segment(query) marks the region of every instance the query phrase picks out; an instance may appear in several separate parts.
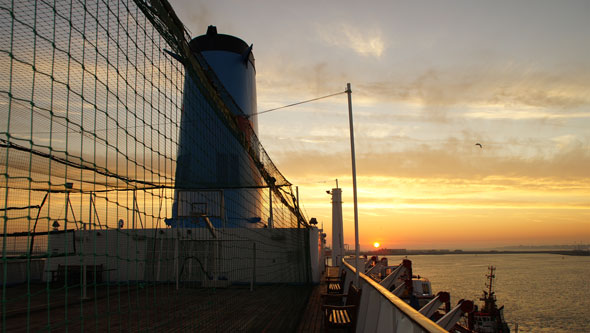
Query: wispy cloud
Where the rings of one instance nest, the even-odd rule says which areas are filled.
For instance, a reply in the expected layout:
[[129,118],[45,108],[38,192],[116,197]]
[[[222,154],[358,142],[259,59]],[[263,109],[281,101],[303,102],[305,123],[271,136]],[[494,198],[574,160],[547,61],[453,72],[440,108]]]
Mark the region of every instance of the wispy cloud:
[[586,118],[590,118],[590,112],[580,112],[558,113],[536,109],[515,109],[493,108],[488,108],[483,110],[475,110],[464,113],[464,117],[484,119],[512,119],[516,120],[535,119],[543,119],[550,120],[565,119]]
[[[436,147],[424,144],[415,145],[403,151],[357,154],[357,170],[360,175],[372,176],[401,177],[429,179],[446,176],[450,179],[477,179],[496,176],[507,177],[523,177],[535,179],[590,179],[590,145],[570,136],[554,138],[555,147],[549,147],[533,155],[523,154],[518,151],[512,154],[508,143],[482,150],[471,143],[463,143],[455,139]],[[319,150],[311,151],[282,151],[272,155],[287,177],[336,177],[350,174],[350,156],[346,153],[331,153]],[[522,146],[526,146],[526,142],[522,142]]]
[[578,147],[582,144],[575,135],[562,135],[562,136],[558,136],[553,138],[553,142],[555,142],[559,149],[563,150],[567,150],[576,149],[576,147]]
[[[412,111],[412,116],[418,120],[432,122],[446,122],[458,117],[464,118],[498,120],[506,119],[525,120],[551,120],[555,121],[581,118],[590,119],[590,72],[584,69],[576,72],[553,69],[540,70],[498,65],[489,67],[459,67],[451,69],[432,68],[419,71],[388,73],[388,69],[371,77],[361,78],[357,76],[353,84],[353,102],[357,105],[380,106],[388,108],[401,108]],[[299,95],[301,100],[314,96],[331,93],[341,90],[349,77],[332,64],[320,62],[312,66],[301,66],[295,61],[291,62],[286,61],[268,68],[258,76],[258,81],[260,94],[259,101],[266,103],[278,97]],[[277,105],[287,102],[282,100],[267,105]]]
[[361,56],[369,56],[379,58],[383,55],[386,45],[381,32],[378,28],[371,28],[363,30],[357,26],[354,27],[345,23],[335,24],[326,24],[318,25],[317,30],[318,36],[325,42],[331,45],[343,48],[351,49]]
[[[557,117],[568,117],[573,110],[590,104],[590,74],[582,68],[580,72],[538,72],[524,68],[509,67],[500,69],[484,68],[429,69],[420,74],[406,74],[393,80],[366,82],[359,85],[360,93],[381,101],[413,103],[432,108],[445,108],[458,105],[472,108],[491,107],[499,109],[500,117],[507,116],[501,111],[525,108],[519,115],[527,118],[535,116],[531,110],[550,109],[559,111],[550,115]],[[587,116],[587,112],[574,114],[573,116]],[[471,112],[472,116],[479,114]]]

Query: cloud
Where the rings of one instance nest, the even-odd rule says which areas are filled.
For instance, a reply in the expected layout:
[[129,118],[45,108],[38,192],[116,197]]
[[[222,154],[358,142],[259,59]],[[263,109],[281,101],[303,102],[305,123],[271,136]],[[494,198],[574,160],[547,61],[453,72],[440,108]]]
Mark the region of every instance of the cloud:
[[469,118],[488,119],[502,119],[525,120],[530,119],[553,120],[559,120],[581,118],[590,118],[590,112],[578,112],[558,113],[534,109],[523,109],[517,110],[513,109],[493,108],[489,108],[484,110],[475,110],[464,113],[464,116]]
[[320,61],[310,64],[302,63],[290,58],[288,55],[283,58],[277,57],[270,63],[263,64],[259,62],[256,79],[258,96],[259,103],[264,103],[264,108],[270,108],[338,92],[345,90],[345,84],[348,78],[344,71],[327,62]]
[[553,138],[552,141],[555,142],[559,149],[563,150],[570,149],[575,149],[581,145],[582,143],[578,140],[576,136],[572,135],[561,135],[563,136],[558,136]]
[[[421,74],[413,73],[400,74],[395,80],[367,81],[356,85],[360,93],[379,101],[408,103],[421,105],[427,109],[443,109],[459,105],[477,109],[482,108],[494,109],[491,113],[508,109],[512,111],[515,117],[528,118],[539,118],[535,113],[540,109],[550,109],[558,112],[547,115],[556,117],[563,116],[588,117],[588,112],[575,113],[576,109],[590,104],[590,72],[583,69],[577,72],[544,72],[509,66],[499,68],[482,66],[474,68],[434,69],[426,69]],[[482,115],[482,113],[474,112],[470,116]]]
[[[418,120],[433,122],[446,122],[459,118],[500,120],[504,119],[531,120],[550,120],[554,122],[577,118],[590,118],[588,110],[590,103],[590,71],[582,68],[578,72],[555,69],[540,69],[515,66],[490,65],[486,66],[470,66],[451,68],[430,68],[419,70],[382,68],[380,73],[355,73],[360,69],[347,67],[339,67],[333,63],[320,61],[312,65],[306,65],[288,57],[277,63],[274,63],[258,72],[259,101],[265,102],[291,96],[290,101],[310,98],[343,90],[343,82],[353,82],[353,102],[356,106],[363,105],[412,110],[412,116]],[[270,107],[284,103],[277,100]]]
[[343,23],[337,24],[330,23],[328,24],[319,25],[316,30],[319,37],[325,42],[336,47],[347,48],[351,49],[361,56],[365,56],[379,58],[383,55],[386,47],[381,31],[377,28],[367,29],[363,31],[359,26],[352,26]]
[[[546,216],[555,215],[557,211],[568,211],[567,215],[578,221],[584,221],[583,214],[588,214],[590,187],[590,159],[587,154],[576,161],[570,160],[563,163],[559,161],[563,156],[545,162],[545,167],[540,159],[527,161],[504,160],[480,170],[465,160],[450,164],[451,158],[427,165],[413,158],[400,154],[387,157],[375,158],[360,155],[357,160],[357,177],[359,200],[365,222],[368,213],[373,216],[392,216],[402,211],[414,214],[433,214],[427,221],[433,222],[445,217],[478,213],[502,219],[509,214],[516,214],[515,218],[522,221],[527,220],[527,216],[549,220]],[[350,161],[348,156],[320,154],[298,158],[291,155],[291,160],[280,159],[279,166],[288,179],[299,186],[306,207],[314,209],[313,214],[318,215],[329,208],[329,200],[324,193],[334,184],[333,179],[338,177],[340,185],[344,190],[344,209],[350,213],[352,202]],[[582,163],[574,173],[572,165],[578,162]],[[492,164],[494,159],[488,159],[481,164]],[[571,151],[569,155],[576,155],[581,151]],[[407,158],[411,161],[405,164],[403,158]],[[508,210],[521,213],[507,213]],[[329,218],[327,210],[325,215]]]
[[[208,6],[203,3],[190,3],[185,5],[192,7],[188,15],[189,19],[188,22],[190,22],[191,26],[200,28],[205,27],[211,24],[217,20],[216,16],[209,10]],[[205,30],[201,31],[193,31],[194,34],[199,35],[205,33]]]
[[[516,153],[510,154],[502,147],[496,148],[492,147],[481,150],[471,143],[465,144],[457,139],[449,139],[445,144],[435,147],[424,144],[417,145],[410,149],[377,153],[357,153],[357,171],[359,175],[426,179],[437,178],[462,179],[478,179],[497,176],[504,177],[520,177],[534,179],[581,179],[588,180],[590,176],[590,150],[588,144],[566,136],[556,139],[556,147],[530,156]],[[295,177],[337,177],[350,175],[350,155],[345,152],[334,153],[317,150],[283,151],[273,153],[273,158],[287,178]]]

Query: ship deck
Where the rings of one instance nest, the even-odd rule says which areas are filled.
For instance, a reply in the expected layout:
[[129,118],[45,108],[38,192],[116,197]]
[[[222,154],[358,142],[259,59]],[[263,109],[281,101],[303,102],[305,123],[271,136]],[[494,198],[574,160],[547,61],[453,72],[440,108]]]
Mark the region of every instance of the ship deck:
[[[144,331],[241,331],[245,332],[282,331],[319,332],[321,328],[319,305],[320,286],[306,285],[277,285],[257,286],[251,292],[248,286],[212,289],[197,288],[199,289],[182,288],[177,291],[171,285],[143,288],[139,286],[103,286],[88,290],[88,299],[81,300],[79,286],[67,290],[67,298],[65,289],[52,289],[47,293],[46,285],[42,284],[37,285],[31,284],[29,291],[26,285],[7,288],[6,319],[4,329],[9,332],[51,330],[96,331],[114,330],[127,332]],[[26,296],[29,292],[32,296],[29,301]]]
[[[321,301],[321,293],[326,292],[322,277],[322,283],[318,285],[258,285],[251,292],[248,286],[241,286],[225,288],[180,288],[177,292],[174,285],[144,286],[140,284],[131,286],[105,285],[87,289],[87,300],[82,300],[80,286],[74,286],[67,289],[43,284],[20,285],[6,288],[6,320],[3,327],[10,332],[50,330],[101,331],[113,330],[129,332],[144,331],[232,331],[255,332],[269,331],[300,332],[322,332]],[[332,274],[329,268],[327,274]],[[32,295],[29,300],[27,294]]]
[[303,312],[297,331],[301,333],[308,332],[323,332],[323,317],[321,307],[322,300],[321,299],[321,294],[327,292],[325,280],[325,277],[336,277],[339,275],[338,268],[329,266],[322,275],[321,282],[319,285],[314,286],[309,296],[307,304]]

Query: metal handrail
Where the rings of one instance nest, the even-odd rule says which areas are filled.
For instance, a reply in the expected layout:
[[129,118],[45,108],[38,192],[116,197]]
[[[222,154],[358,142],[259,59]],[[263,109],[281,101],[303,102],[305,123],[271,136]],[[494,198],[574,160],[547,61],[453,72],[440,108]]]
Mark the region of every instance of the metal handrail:
[[[448,332],[425,316],[421,314],[404,301],[376,282],[368,276],[361,272],[359,272],[359,277],[367,284],[379,292],[384,299],[388,300],[391,305],[409,319],[417,326],[426,332],[435,333],[439,333]],[[346,258],[343,258],[342,262],[345,267],[356,273],[356,268],[346,262]],[[363,296],[370,294],[363,291]]]

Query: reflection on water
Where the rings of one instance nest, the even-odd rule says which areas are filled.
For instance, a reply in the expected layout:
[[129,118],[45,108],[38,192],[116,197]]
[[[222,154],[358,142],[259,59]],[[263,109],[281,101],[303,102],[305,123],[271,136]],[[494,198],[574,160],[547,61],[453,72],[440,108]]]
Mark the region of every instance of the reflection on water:
[[[581,257],[541,254],[454,255],[423,255],[407,256],[412,260],[414,274],[427,277],[431,282],[434,293],[441,291],[451,292],[451,301],[454,305],[461,299],[470,299],[480,304],[479,298],[484,290],[489,265],[496,266],[495,290],[499,306],[505,305],[504,314],[512,329],[517,322],[521,332],[590,332],[590,257]],[[402,256],[388,256],[391,265],[401,262]]]

